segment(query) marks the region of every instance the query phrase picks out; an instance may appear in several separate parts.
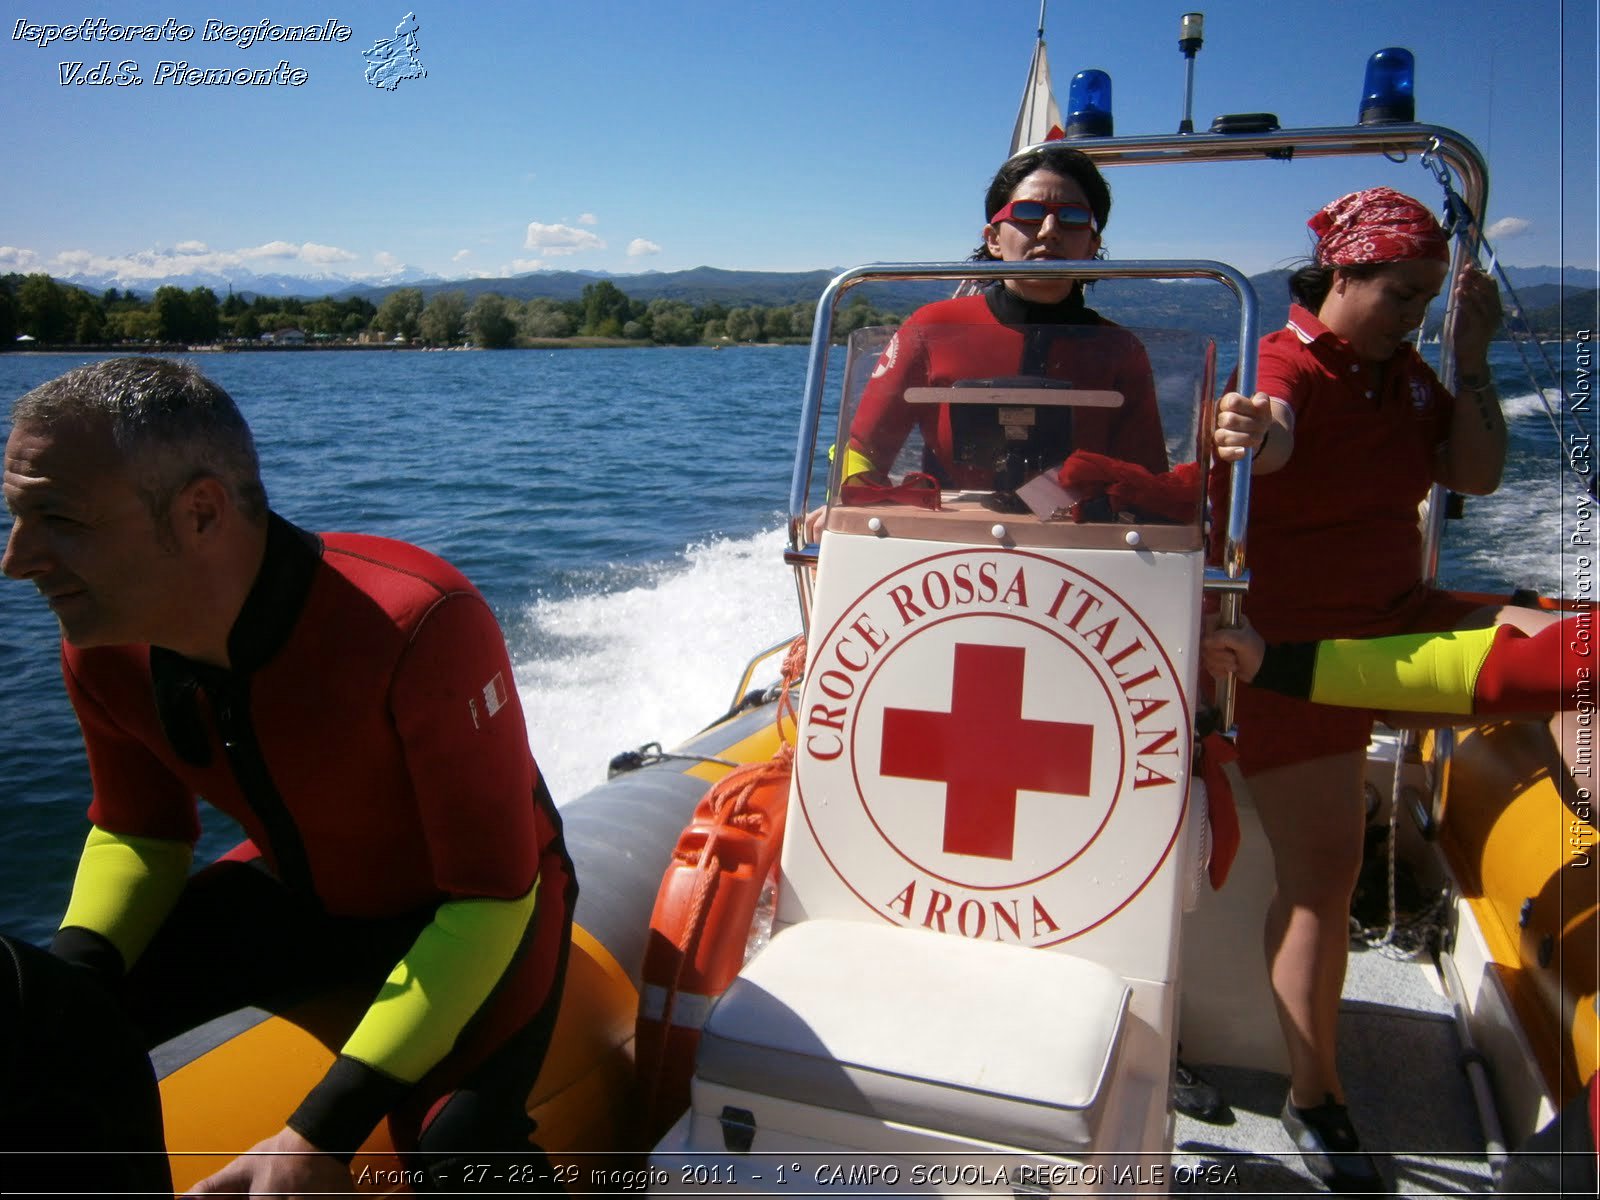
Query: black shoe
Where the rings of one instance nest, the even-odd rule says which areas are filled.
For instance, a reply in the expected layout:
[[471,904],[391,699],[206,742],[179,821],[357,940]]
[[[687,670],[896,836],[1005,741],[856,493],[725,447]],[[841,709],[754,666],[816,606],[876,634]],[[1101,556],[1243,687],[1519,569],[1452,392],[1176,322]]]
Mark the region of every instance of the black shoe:
[[1174,1078],[1171,1096],[1173,1108],[1182,1114],[1201,1121],[1216,1124],[1231,1124],[1232,1113],[1218,1088],[1198,1075],[1179,1058],[1175,1063]]
[[1361,1150],[1359,1140],[1344,1105],[1338,1104],[1330,1093],[1322,1104],[1311,1108],[1299,1108],[1287,1099],[1281,1118],[1284,1127],[1300,1152],[1308,1169],[1332,1191],[1343,1193],[1371,1193],[1386,1192],[1387,1188],[1373,1158]]

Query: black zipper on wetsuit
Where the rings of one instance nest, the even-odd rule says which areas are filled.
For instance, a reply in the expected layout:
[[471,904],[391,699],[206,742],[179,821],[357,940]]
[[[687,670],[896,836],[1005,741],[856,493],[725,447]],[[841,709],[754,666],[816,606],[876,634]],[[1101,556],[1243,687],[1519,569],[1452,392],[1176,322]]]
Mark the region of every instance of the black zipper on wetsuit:
[[197,706],[197,691],[205,694],[235,782],[244,802],[259,820],[268,845],[259,847],[275,863],[278,879],[311,902],[320,904],[300,830],[273,780],[251,717],[250,688],[252,677],[283,647],[300,616],[321,556],[321,542],[273,514],[269,518],[266,549],[261,568],[228,637],[229,669],[188,659],[170,650],[151,647],[149,665],[156,706],[167,739],[180,758],[196,767],[208,767],[212,754],[209,732]]
[[273,780],[250,718],[249,678],[230,675],[223,680],[206,682],[206,689],[211,698],[218,731],[240,792],[265,829],[272,857],[279,879],[294,892],[320,905],[302,838],[297,826]]

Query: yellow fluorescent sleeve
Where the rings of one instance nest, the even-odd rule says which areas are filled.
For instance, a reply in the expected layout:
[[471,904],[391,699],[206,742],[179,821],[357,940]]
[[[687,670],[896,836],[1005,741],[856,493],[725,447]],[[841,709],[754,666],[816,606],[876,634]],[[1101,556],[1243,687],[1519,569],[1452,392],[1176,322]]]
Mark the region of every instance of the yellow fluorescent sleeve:
[[185,842],[117,834],[92,826],[81,855],[71,896],[61,927],[79,927],[104,936],[122,956],[124,968],[133,966],[173,907],[184,886],[192,859],[192,847]]
[[864,454],[851,446],[846,446],[844,464],[841,479],[848,480],[859,474],[876,472],[876,468],[870,459]]
[[1467,714],[1473,711],[1475,681],[1495,637],[1494,627],[1441,633],[1422,633],[1370,639],[1330,639],[1319,644],[1311,696],[1312,701],[1379,709]]
[[538,880],[524,896],[512,900],[486,899],[455,900],[443,904],[384,983],[374,1001],[341,1052],[404,1082],[415,1082],[451,1050],[459,1034],[497,984],[519,948],[535,908]]

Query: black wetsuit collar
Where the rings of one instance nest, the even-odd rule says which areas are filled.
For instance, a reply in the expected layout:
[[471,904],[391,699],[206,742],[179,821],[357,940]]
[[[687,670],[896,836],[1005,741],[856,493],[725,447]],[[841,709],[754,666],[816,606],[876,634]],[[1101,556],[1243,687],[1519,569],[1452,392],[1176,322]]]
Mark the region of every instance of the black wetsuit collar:
[[203,688],[215,698],[246,685],[248,677],[270,661],[287,642],[303,609],[322,550],[321,540],[274,514],[270,514],[263,563],[228,636],[229,669],[200,662],[158,645],[150,648],[150,671],[158,712],[169,739],[182,758],[202,767],[210,761],[208,740],[196,707],[196,689]]
[[274,514],[269,515],[267,542],[261,568],[228,637],[228,653],[232,672],[250,675],[273,658],[289,638],[303,607],[323,548],[320,539]]
[[992,314],[1000,323],[1009,325],[1094,324],[1102,320],[1097,313],[1085,304],[1081,284],[1064,300],[1053,303],[1038,303],[1027,300],[1001,283],[994,283],[984,290],[985,300]]

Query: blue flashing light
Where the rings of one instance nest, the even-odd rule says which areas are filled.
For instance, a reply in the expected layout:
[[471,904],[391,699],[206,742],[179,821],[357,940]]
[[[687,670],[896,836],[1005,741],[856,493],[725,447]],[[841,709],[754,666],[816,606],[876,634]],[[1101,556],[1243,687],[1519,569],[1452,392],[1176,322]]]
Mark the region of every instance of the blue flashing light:
[[1366,69],[1359,121],[1362,125],[1393,122],[1409,122],[1415,120],[1414,79],[1414,58],[1412,52],[1404,48],[1392,47],[1378,51],[1370,57]]
[[1065,133],[1067,138],[1112,136],[1113,124],[1110,75],[1098,68],[1078,72],[1071,80],[1068,96],[1069,113]]

